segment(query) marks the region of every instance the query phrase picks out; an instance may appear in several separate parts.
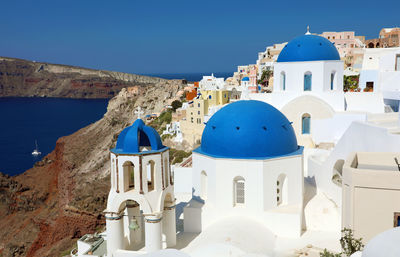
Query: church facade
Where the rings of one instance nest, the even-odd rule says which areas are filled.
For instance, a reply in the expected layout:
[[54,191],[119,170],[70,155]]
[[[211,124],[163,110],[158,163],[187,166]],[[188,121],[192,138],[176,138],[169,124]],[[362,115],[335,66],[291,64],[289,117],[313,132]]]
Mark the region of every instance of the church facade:
[[299,237],[304,226],[303,221],[303,147],[298,146],[294,131],[290,123],[282,113],[270,105],[259,101],[250,100],[231,103],[220,110],[208,121],[203,133],[201,146],[193,151],[193,198],[189,204],[184,210],[184,225],[186,232],[200,232],[210,224],[232,216],[242,216],[256,220],[278,235],[293,237]]

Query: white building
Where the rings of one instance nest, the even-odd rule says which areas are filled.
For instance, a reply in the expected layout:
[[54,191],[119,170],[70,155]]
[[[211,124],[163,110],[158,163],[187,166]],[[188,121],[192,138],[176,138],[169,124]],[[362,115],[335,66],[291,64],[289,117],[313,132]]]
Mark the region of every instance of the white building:
[[290,123],[283,114],[270,105],[259,101],[237,101],[226,106],[219,111],[208,121],[203,133],[201,146],[193,151],[193,198],[189,204],[184,210],[184,226],[185,232],[200,232],[212,223],[226,218],[233,215],[251,218],[263,224],[274,233],[281,236],[298,237],[304,227],[303,216],[303,148],[297,145],[296,136]]
[[202,90],[220,90],[225,89],[225,83],[224,78],[216,78],[213,73],[211,76],[203,76],[202,80],[199,83],[199,89]]
[[343,195],[342,220],[342,227],[353,229],[355,238],[362,238],[365,244],[374,236],[388,229],[400,226],[400,188],[400,174],[398,162],[400,159],[400,153],[372,152],[358,152],[351,154],[345,162],[343,167],[343,171],[339,170],[341,176],[343,181],[342,188]]
[[400,91],[400,47],[396,48],[368,48],[364,49],[365,52],[361,71],[360,72],[360,80],[359,84],[360,88],[370,91],[377,92],[382,92],[386,104],[391,106],[394,111],[399,111]]
[[266,50],[263,52],[259,52],[258,54],[258,58],[256,63],[258,66],[258,79],[260,79],[263,71],[267,69],[268,68],[270,68],[270,70],[273,70],[273,66],[274,64],[277,60],[280,53],[285,46],[286,46],[287,42],[283,42],[285,43],[276,44],[266,47]]
[[109,257],[120,257],[134,254],[144,247],[140,253],[148,253],[160,250],[164,247],[171,247],[176,244],[175,203],[173,180],[170,169],[169,160],[169,148],[162,145],[160,137],[154,129],[145,125],[142,119],[137,119],[133,125],[124,129],[120,134],[115,148],[111,150],[111,187],[107,202],[107,208],[104,212],[106,220],[106,235],[90,240],[83,238],[78,242],[78,256],[104,256],[105,248]]
[[173,141],[178,143],[182,143],[183,141],[183,137],[182,132],[180,126],[180,122],[178,121],[174,122],[170,122],[172,123],[166,125],[166,129],[163,131],[162,135],[170,135],[174,137]]
[[[344,94],[343,89],[343,63],[336,48],[328,39],[307,33],[290,41],[281,52],[274,66],[274,83],[273,92],[269,94],[249,94],[250,99],[265,101],[282,111],[292,123],[300,144],[313,147],[321,143],[335,143],[340,138],[346,127],[350,125],[353,120],[360,120],[359,113],[383,113],[385,109],[381,92],[370,93]],[[331,124],[345,124],[344,130],[339,129],[340,133]],[[318,129],[314,129],[315,124],[321,125]]]

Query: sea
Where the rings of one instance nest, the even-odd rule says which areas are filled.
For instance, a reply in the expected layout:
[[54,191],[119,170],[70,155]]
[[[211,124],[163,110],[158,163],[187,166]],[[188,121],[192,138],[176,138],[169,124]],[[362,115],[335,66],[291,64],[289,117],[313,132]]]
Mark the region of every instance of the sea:
[[[58,138],[64,136],[69,135],[86,126],[102,118],[107,109],[108,99],[95,99],[91,100],[75,99],[47,98],[0,98],[0,172],[10,175],[17,175],[32,167],[35,162],[39,161],[54,149]],[[32,155],[32,151],[36,148],[35,140],[42,155],[36,157]]]
[[[168,79],[184,79],[190,82],[200,81],[201,80],[203,76],[209,76],[213,73],[212,72],[206,73],[208,72],[203,72],[205,73],[167,73],[147,74],[142,74],[144,75],[158,77]],[[213,72],[214,76],[218,78],[219,78],[223,77],[225,79],[233,76],[233,72]]]
[[[59,137],[70,135],[80,129],[102,118],[106,111],[108,99],[89,99],[41,98],[0,98],[0,172],[13,176],[20,174],[29,169],[55,148],[56,142]],[[170,73],[166,74],[147,74],[145,75],[171,79],[185,79],[188,81],[200,81],[202,76],[211,75],[211,73]],[[224,72],[216,72],[213,76],[226,78],[232,76],[232,73]],[[36,148],[36,141],[41,155],[36,157],[32,155],[32,151]]]

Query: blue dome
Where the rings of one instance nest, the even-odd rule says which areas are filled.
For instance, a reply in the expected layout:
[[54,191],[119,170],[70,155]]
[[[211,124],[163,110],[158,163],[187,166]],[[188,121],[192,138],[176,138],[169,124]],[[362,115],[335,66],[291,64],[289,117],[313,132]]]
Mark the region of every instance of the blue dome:
[[227,105],[213,115],[207,123],[202,135],[202,139],[201,146],[194,151],[196,152],[218,158],[251,159],[264,159],[286,155],[296,154],[303,149],[297,145],[297,140],[291,124],[285,116],[278,110],[272,106],[264,102],[252,100],[242,100]]
[[314,35],[304,35],[294,39],[287,44],[283,49],[278,57],[277,62],[292,62],[313,61],[336,60],[340,60],[340,56],[334,44],[327,39],[323,37]]
[[[145,125],[141,119],[137,119],[132,125],[126,128],[119,134],[116,147],[110,151],[117,153],[131,153],[135,154],[157,152],[168,149],[162,143],[160,136],[154,128]],[[150,151],[140,151],[140,147],[146,147]]]
[[245,77],[241,80],[244,81],[250,81],[249,78],[250,77]]

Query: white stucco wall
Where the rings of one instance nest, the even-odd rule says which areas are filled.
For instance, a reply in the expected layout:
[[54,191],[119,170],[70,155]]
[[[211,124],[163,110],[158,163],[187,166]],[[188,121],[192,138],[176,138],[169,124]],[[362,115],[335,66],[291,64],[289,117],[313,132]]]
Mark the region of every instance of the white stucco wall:
[[345,95],[346,103],[347,107],[346,110],[349,111],[354,111],[374,113],[384,113],[385,110],[384,105],[383,97],[382,93],[378,92],[347,92]]
[[333,168],[337,160],[346,160],[350,153],[355,152],[400,152],[400,134],[391,134],[387,128],[377,126],[362,122],[354,121],[345,132],[327,158],[319,161],[311,155],[311,158],[308,159],[308,175],[311,179],[315,180],[318,190],[326,193],[331,199],[335,201],[338,206],[341,206],[341,188],[332,182]]
[[[190,216],[197,217],[197,213],[201,213],[201,220],[200,225],[192,225],[197,222],[190,217],[191,221],[186,220],[185,215],[185,225],[190,230],[207,227],[211,223],[228,216],[235,215],[242,215],[256,219],[263,223],[277,234],[289,236],[299,236],[303,226],[303,195],[304,189],[303,181],[304,177],[303,172],[303,160],[302,155],[289,156],[264,160],[244,159],[229,159],[215,158],[193,152],[193,197],[206,203],[201,207],[197,207],[192,203],[185,211]],[[234,189],[235,179],[240,177],[244,179],[245,183],[244,204],[236,204],[234,201]],[[207,173],[207,193],[202,192],[204,188],[203,184],[202,175],[203,170]],[[281,187],[285,180],[281,180],[279,187],[277,183],[278,178],[282,178],[283,173],[286,177],[287,186]],[[280,189],[280,198],[286,200],[278,205],[277,200],[278,193],[276,189]],[[286,222],[278,222],[283,220]]]
[[367,117],[367,113],[349,112],[338,112],[331,117],[324,119],[314,119],[311,125],[312,134],[312,138],[315,144],[325,143],[329,142],[330,143],[337,143],[342,136],[353,121],[366,121]]

